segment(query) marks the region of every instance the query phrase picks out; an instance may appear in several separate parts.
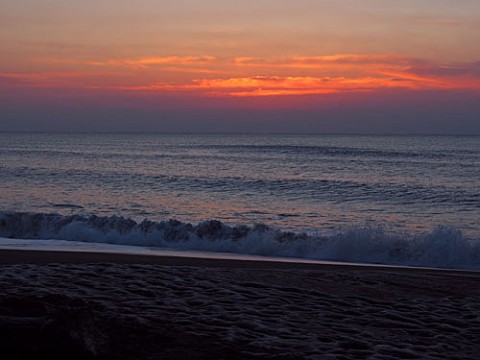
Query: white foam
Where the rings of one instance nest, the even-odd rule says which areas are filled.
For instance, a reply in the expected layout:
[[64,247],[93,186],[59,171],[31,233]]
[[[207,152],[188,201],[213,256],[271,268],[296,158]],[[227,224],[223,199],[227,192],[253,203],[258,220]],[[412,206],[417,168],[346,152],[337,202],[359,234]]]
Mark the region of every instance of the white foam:
[[[75,216],[63,216],[55,214],[3,213],[0,216],[0,236],[21,239],[29,239],[28,246],[35,248],[43,248],[51,246],[56,242],[55,247],[65,246],[68,251],[83,248],[96,251],[107,249],[107,244],[122,245],[122,252],[128,251],[135,253],[162,249],[172,251],[176,254],[180,251],[198,251],[208,253],[224,253],[260,256],[264,258],[290,258],[316,260],[339,261],[349,263],[368,263],[441,268],[480,269],[480,239],[466,239],[459,230],[449,227],[439,227],[426,234],[413,236],[388,233],[381,228],[361,227],[348,230],[331,235],[318,237],[310,235],[285,232],[260,224],[253,227],[240,226],[230,227],[218,221],[205,221],[195,226],[173,220],[161,222],[144,221],[140,223],[120,217]],[[108,251],[118,251],[111,246]]]

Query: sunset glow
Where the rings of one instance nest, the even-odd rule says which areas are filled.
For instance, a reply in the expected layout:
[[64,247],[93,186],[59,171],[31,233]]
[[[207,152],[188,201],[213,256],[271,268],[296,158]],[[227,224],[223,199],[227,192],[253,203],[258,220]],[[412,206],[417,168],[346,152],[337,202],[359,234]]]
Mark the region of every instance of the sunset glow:
[[[71,64],[78,69],[66,71],[1,73],[0,77],[18,81],[12,85],[18,87],[63,87],[83,89],[93,88],[106,90],[145,91],[151,92],[160,91],[186,91],[195,92],[208,96],[273,96],[375,91],[387,89],[434,90],[447,90],[451,89],[480,91],[480,77],[475,63],[467,64],[446,64],[438,65],[417,60],[388,55],[380,56],[354,55],[340,55],[309,57],[294,57],[285,61],[269,62],[256,59],[238,57],[231,60],[218,60],[213,56],[204,55],[184,57],[177,56],[153,57],[134,59],[114,59],[80,62],[52,60],[51,63]],[[160,81],[163,76],[170,77],[170,81]],[[212,77],[198,78],[208,74]],[[239,75],[234,78],[227,75]]]
[[[112,8],[90,4],[80,5],[69,2],[28,0],[18,4],[1,4],[0,24],[3,30],[0,39],[4,54],[0,60],[0,92],[5,106],[22,102],[22,108],[28,108],[29,103],[56,101],[58,94],[66,94],[80,106],[88,106],[99,96],[109,96],[109,106],[114,106],[116,96],[120,107],[130,97],[134,108],[141,109],[145,100],[158,101],[157,110],[165,109],[165,99],[174,96],[177,103],[195,103],[200,97],[213,108],[222,99],[237,99],[230,107],[243,106],[275,109],[283,97],[309,97],[302,102],[304,108],[317,107],[323,95],[335,96],[341,99],[354,94],[389,95],[388,103],[395,103],[396,92],[429,98],[431,93],[456,94],[461,91],[469,97],[480,97],[480,20],[480,5],[475,1],[460,1],[461,7],[447,1],[406,2],[405,7],[400,7],[397,2],[369,0],[359,5],[343,0],[335,3],[303,0],[295,7],[286,2],[261,1],[257,3],[248,1],[242,7],[229,3],[210,0],[201,4],[187,0],[188,6],[162,5],[146,0],[134,4],[129,1],[111,2]],[[261,103],[265,98],[278,98],[277,102]],[[169,110],[177,106],[170,102]]]

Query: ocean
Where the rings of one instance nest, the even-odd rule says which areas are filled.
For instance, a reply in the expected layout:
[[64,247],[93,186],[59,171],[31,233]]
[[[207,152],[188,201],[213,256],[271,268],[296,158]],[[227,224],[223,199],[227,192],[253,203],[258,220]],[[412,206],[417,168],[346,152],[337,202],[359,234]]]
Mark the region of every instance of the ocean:
[[303,258],[445,267],[480,268],[480,136],[369,136],[335,135],[167,134],[38,133],[0,133],[0,236],[14,238],[72,240],[191,250],[219,251],[269,256],[290,256]]

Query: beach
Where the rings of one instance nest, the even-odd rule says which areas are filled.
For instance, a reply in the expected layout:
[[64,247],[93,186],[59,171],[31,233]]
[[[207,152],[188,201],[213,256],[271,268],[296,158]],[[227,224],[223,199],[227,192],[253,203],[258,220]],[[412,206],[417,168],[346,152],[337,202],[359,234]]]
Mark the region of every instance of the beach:
[[121,254],[4,250],[0,252],[0,336],[1,359],[23,358],[74,359],[335,359],[475,359],[480,349],[479,340],[480,328],[480,274],[476,272],[425,269],[327,265],[166,257]]
[[480,359],[480,0],[450,1],[337,0],[261,1],[128,1],[0,0],[0,221],[0,360],[229,360],[309,360]]

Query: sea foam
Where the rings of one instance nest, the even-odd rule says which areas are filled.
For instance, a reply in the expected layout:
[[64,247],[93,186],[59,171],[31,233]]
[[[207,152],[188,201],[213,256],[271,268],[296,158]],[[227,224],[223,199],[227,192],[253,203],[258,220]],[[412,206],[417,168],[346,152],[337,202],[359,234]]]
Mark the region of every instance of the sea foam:
[[154,247],[181,250],[194,250],[254,255],[287,257],[322,260],[447,268],[470,269],[480,269],[480,239],[467,239],[457,228],[441,226],[421,235],[411,235],[386,231],[383,227],[364,226],[351,228],[328,235],[315,235],[284,231],[263,224],[230,226],[216,220],[208,220],[195,225],[174,220],[155,222],[147,220],[140,222],[117,216],[106,217],[79,215],[64,216],[57,214],[5,212],[0,214],[0,237],[24,239],[50,239]]

